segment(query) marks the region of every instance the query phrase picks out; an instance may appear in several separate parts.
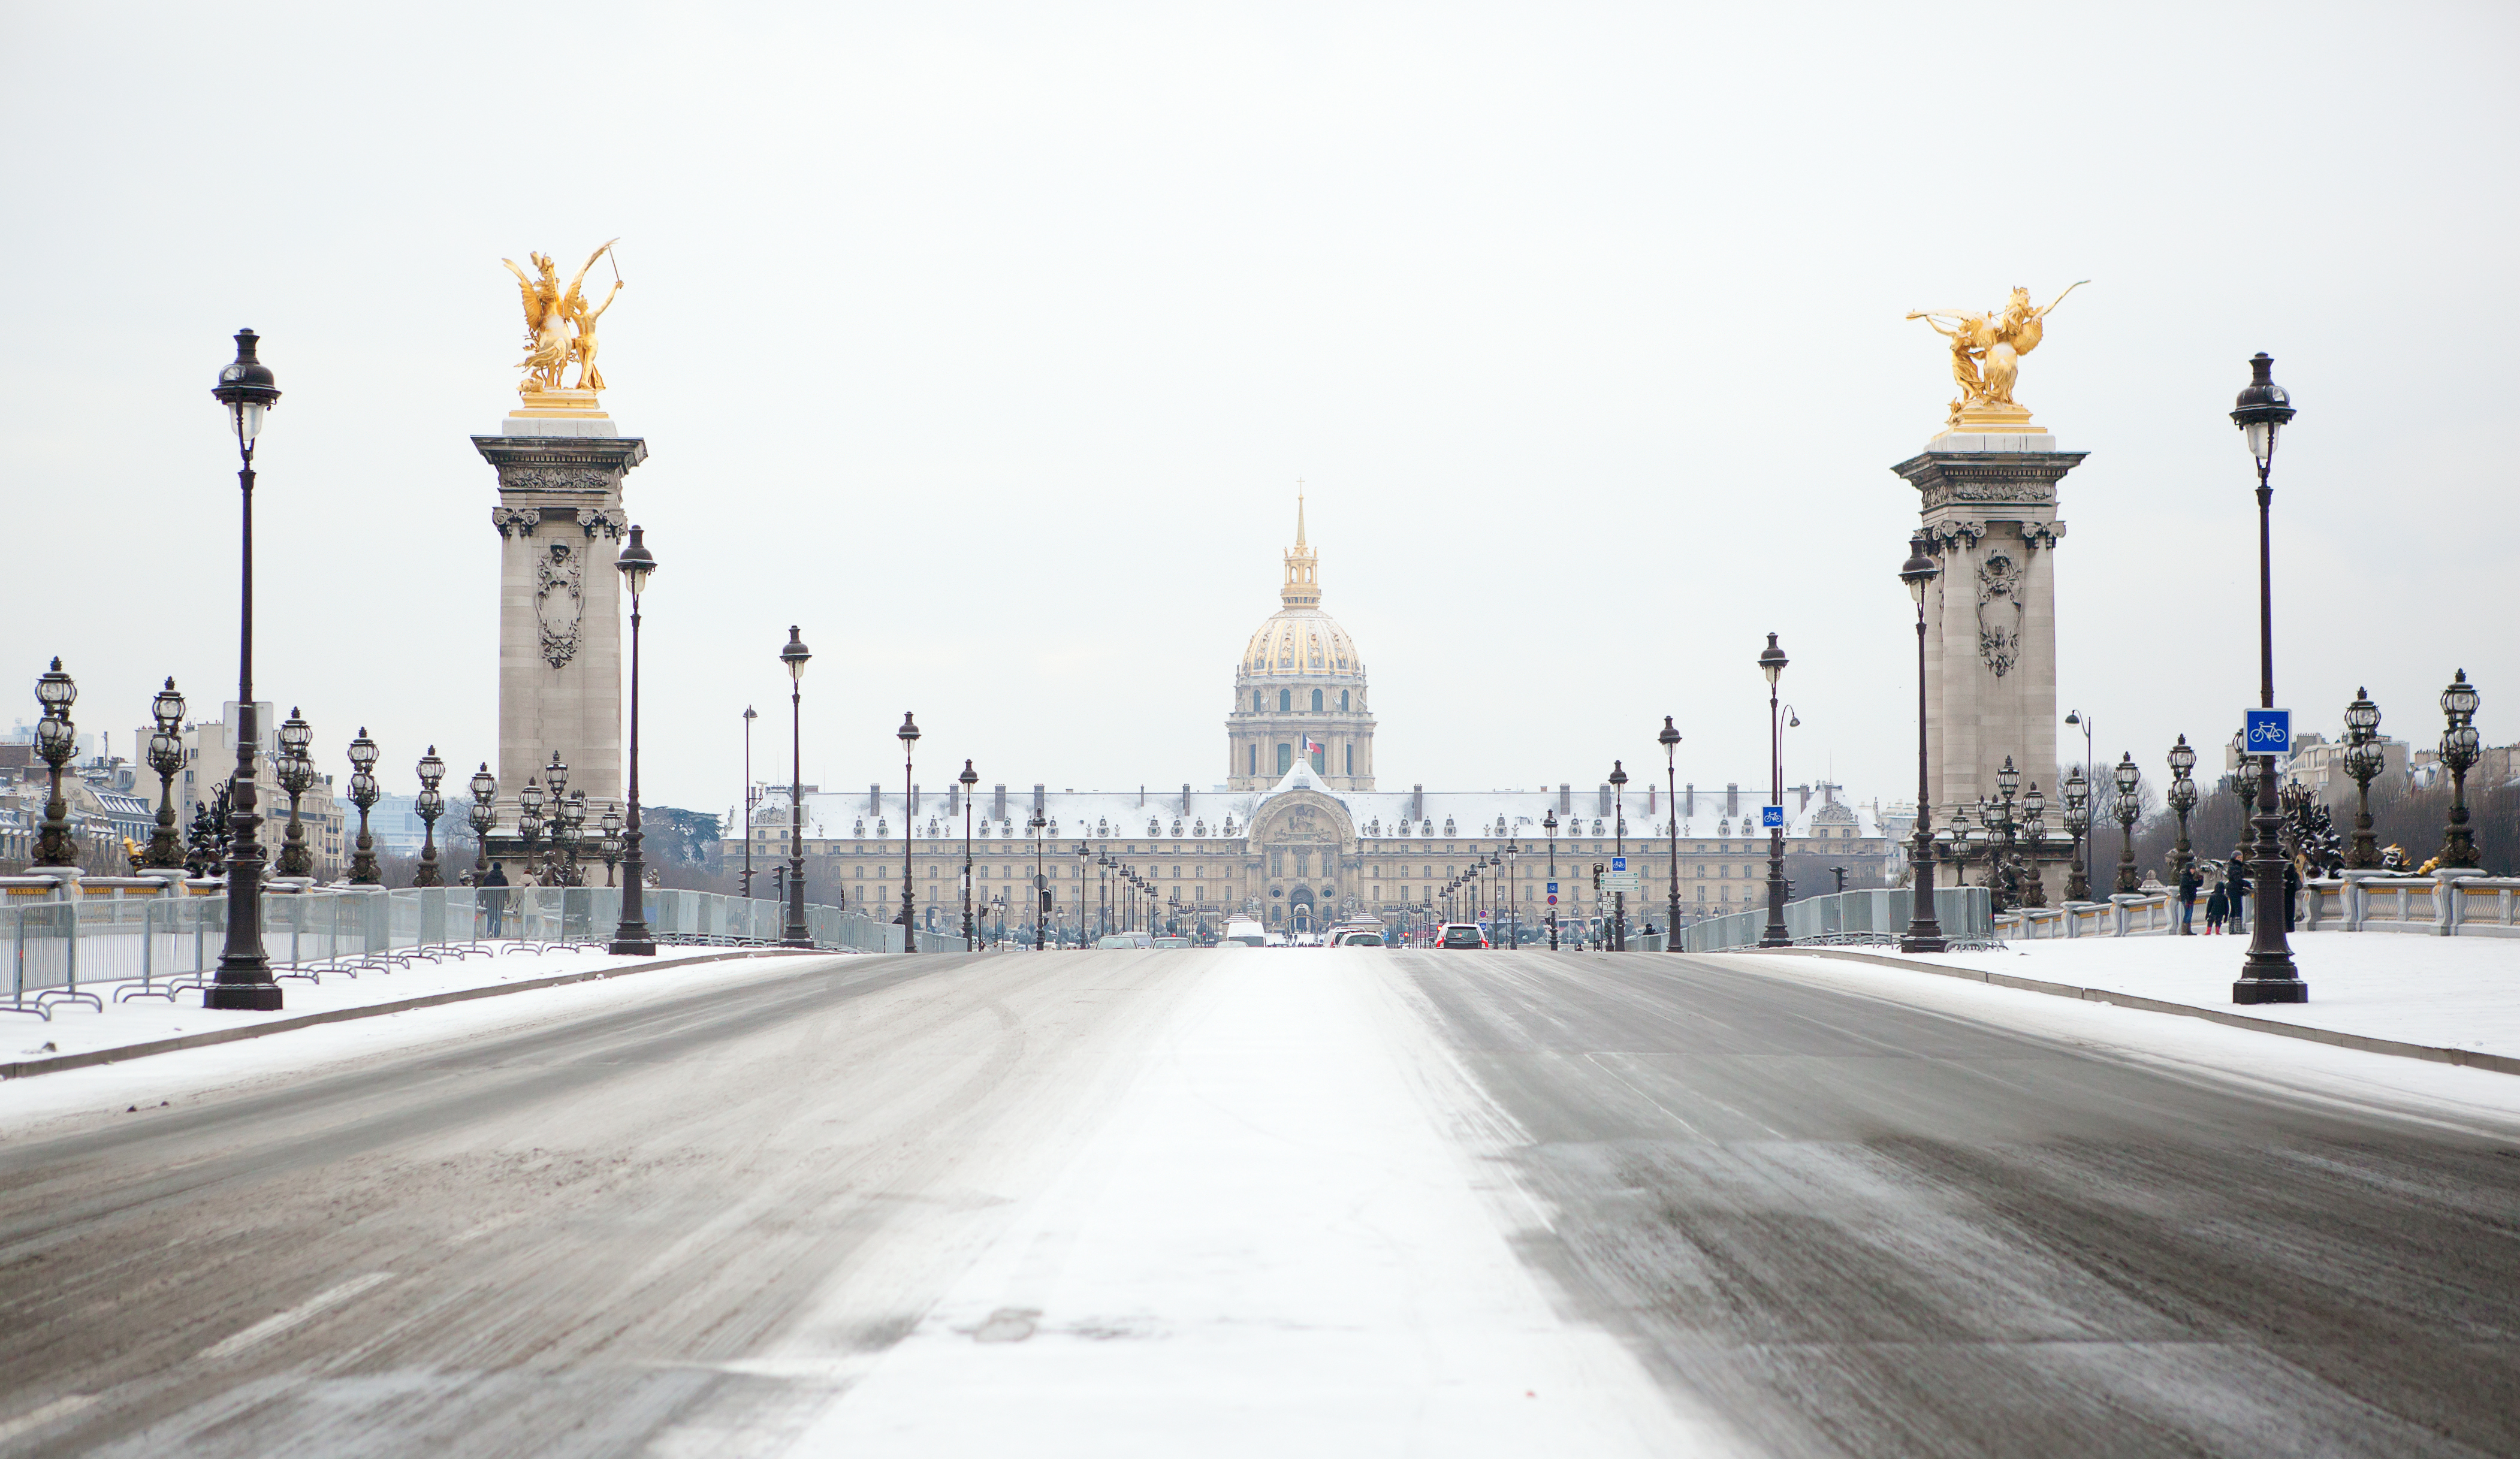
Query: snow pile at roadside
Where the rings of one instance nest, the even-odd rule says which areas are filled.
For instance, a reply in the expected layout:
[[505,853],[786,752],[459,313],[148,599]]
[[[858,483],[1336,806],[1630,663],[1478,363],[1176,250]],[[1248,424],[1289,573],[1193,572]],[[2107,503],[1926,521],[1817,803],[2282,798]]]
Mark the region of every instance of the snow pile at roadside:
[[85,986],[105,1002],[103,1013],[82,1003],[55,1002],[49,1021],[28,1013],[0,1010],[0,1065],[41,1060],[300,1018],[308,1014],[374,1006],[442,994],[618,968],[634,968],[735,950],[667,947],[654,957],[617,956],[598,951],[505,951],[434,962],[415,961],[392,971],[323,972],[319,982],[282,978],[283,1009],[273,1012],[211,1010],[202,1007],[201,992],[188,990],[174,995],[114,999],[126,984]]
[[[2520,1055],[2520,940],[2322,931],[2291,934],[2296,964],[2310,991],[2308,1003],[2233,1005],[2230,986],[2240,975],[2248,939],[2231,936],[2095,938],[2012,943],[2004,952],[1949,952],[1915,960],[2213,1008],[2252,1017],[2430,1046]],[[1896,953],[1893,949],[1865,949],[1866,952]]]

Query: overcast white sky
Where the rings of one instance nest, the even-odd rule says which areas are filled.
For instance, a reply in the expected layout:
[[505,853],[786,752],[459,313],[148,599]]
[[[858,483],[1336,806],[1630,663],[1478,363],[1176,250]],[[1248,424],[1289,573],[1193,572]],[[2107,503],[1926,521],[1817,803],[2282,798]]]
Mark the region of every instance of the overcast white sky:
[[2393,732],[2437,735],[2436,690],[2459,665],[2482,683],[2488,739],[2513,739],[2520,677],[2511,607],[2518,13],[2510,6],[1428,6],[103,7],[0,7],[0,258],[8,288],[5,661],[24,684],[58,651],[81,681],[80,722],[126,736],[166,673],[207,708],[234,692],[234,453],[208,385],[248,324],[287,392],[262,447],[260,689],[311,717],[331,759],[363,722],[403,768],[431,740],[459,767],[495,755],[495,483],[468,441],[511,408],[520,322],[502,255],[577,257],[616,234],[628,288],[604,325],[609,410],[652,448],[627,496],[663,565],[649,597],[645,778],[652,801],[718,812],[738,797],[742,708],[761,707],[756,768],[785,761],[785,629],[807,638],[805,778],[837,787],[898,774],[893,727],[916,708],[931,787],[970,756],[985,783],[1112,787],[1220,781],[1234,661],[1275,599],[1297,477],[1307,478],[1327,598],[1370,666],[1385,788],[1592,784],[1678,716],[1686,780],[1763,775],[1766,715],[1753,656],[1778,631],[1800,717],[1788,779],[1830,771],[1865,800],[1912,787],[1912,636],[1898,568],[1916,502],[1890,469],[1935,431],[1950,388],[1941,340],[1902,314],[2088,279],[2023,367],[2018,396],[2087,463],[2064,482],[2059,694],[2155,774],[2175,732],[2217,743],[2256,690],[2253,479],[2227,411],[2262,347],[2302,410],[2277,462],[2278,697],[2319,729],[2367,682]]

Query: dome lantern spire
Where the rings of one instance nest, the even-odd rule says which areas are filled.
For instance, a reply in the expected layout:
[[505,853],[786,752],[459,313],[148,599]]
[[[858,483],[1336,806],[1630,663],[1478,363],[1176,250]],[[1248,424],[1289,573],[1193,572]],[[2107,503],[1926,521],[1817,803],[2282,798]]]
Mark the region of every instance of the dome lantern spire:
[[1285,553],[1285,580],[1282,590],[1282,602],[1288,608],[1317,606],[1320,601],[1316,553],[1307,546],[1302,484],[1299,480],[1297,531],[1294,547]]

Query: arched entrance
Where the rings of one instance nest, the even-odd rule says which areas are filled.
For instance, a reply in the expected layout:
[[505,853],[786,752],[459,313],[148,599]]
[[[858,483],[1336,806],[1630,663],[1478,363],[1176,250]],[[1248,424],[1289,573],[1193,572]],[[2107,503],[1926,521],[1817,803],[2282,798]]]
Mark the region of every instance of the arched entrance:
[[1312,890],[1308,887],[1296,887],[1288,896],[1288,908],[1292,932],[1309,935],[1318,930]]

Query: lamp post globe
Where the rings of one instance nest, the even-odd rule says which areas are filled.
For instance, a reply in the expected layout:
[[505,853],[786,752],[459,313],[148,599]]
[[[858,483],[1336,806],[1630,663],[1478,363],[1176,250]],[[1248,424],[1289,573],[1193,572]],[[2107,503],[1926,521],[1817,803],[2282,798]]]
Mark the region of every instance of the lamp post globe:
[[276,774],[282,789],[290,795],[290,815],[277,870],[281,876],[295,878],[311,878],[315,868],[313,852],[300,817],[302,798],[313,786],[317,775],[308,751],[313,735],[312,727],[293,706],[278,733],[281,750],[276,762]]
[[254,760],[261,745],[253,689],[253,450],[268,414],[281,396],[272,371],[257,359],[258,335],[248,328],[236,333],[236,359],[221,369],[212,394],[228,412],[240,453],[241,546],[237,761],[230,786],[230,832],[228,842],[226,936],[215,981],[204,992],[205,1008],[271,1012],[284,1006],[281,990],[273,977],[263,945],[260,896],[263,851],[257,835],[260,822]]
[[2461,667],[2439,697],[2447,724],[2438,749],[2442,763],[2452,771],[2452,802],[2446,827],[2440,865],[2444,867],[2473,867],[2476,863],[2469,811],[2464,800],[2464,776],[2482,758],[2481,734],[2472,724],[2481,698]]
[[2358,697],[2348,705],[2345,713],[2348,746],[2344,758],[2345,770],[2358,785],[2358,805],[2354,834],[2345,864],[2354,869],[2376,869],[2380,861],[2372,828],[2368,798],[2369,783],[2383,773],[2386,758],[2377,731],[2382,714],[2365,687],[2358,687]]
[[2121,822],[2125,838],[2114,889],[2119,893],[2132,894],[2138,890],[2139,879],[2132,848],[2132,829],[2139,808],[2137,793],[2140,780],[2140,770],[2132,759],[2131,752],[2123,752],[2121,761],[2113,770],[2113,779],[2118,792],[2115,804],[2115,818]]
[[1912,535],[1909,554],[1898,575],[1912,597],[1917,647],[1917,771],[1916,817],[1911,839],[1912,919],[1899,944],[1904,952],[1943,951],[1948,946],[1940,927],[1934,893],[1934,859],[1936,842],[1932,826],[1929,774],[1925,600],[1928,590],[1942,572],[1930,550],[1932,541],[1921,532]]
[[[656,947],[645,920],[644,838],[641,794],[641,636],[644,591],[658,563],[645,543],[643,525],[633,524],[614,563],[631,597],[630,689],[626,795],[627,818],[614,827],[612,812],[607,811],[606,840],[608,847],[616,847],[622,869],[619,918],[608,951],[622,955],[653,955]],[[608,881],[611,881],[613,864],[608,854]]]
[[[1781,825],[1769,828],[1768,921],[1758,945],[1762,947],[1787,947],[1793,943],[1783,920],[1786,890],[1783,869],[1783,829]],[[1782,807],[1781,745],[1782,725],[1778,717],[1778,684],[1789,660],[1779,646],[1778,633],[1769,633],[1767,645],[1756,660],[1771,689],[1772,752],[1772,780],[1769,804]]]
[[36,750],[49,769],[49,791],[35,857],[37,866],[74,868],[77,864],[77,853],[63,785],[63,771],[75,755],[76,733],[69,712],[77,693],[75,683],[64,670],[62,661],[57,655],[34,686],[42,712],[36,730]]
[[911,711],[905,711],[904,721],[895,733],[902,745],[905,759],[905,852],[904,874],[899,920],[904,930],[904,951],[916,951],[913,842],[915,827],[911,820],[913,788],[912,768],[916,744],[922,733]]
[[[2307,985],[2300,979],[2288,942],[2288,926],[2283,910],[2285,862],[2278,837],[2280,823],[2274,756],[2259,756],[2256,813],[2249,822],[2256,832],[2251,870],[2256,902],[2250,947],[2232,991],[2235,1004],[2307,1001]],[[2274,708],[2272,584],[2271,467],[2280,430],[2296,417],[2287,392],[2272,379],[2272,358],[2263,351],[2251,358],[2251,380],[2238,395],[2231,416],[2257,467],[2261,676],[2261,708]]]
[[475,836],[476,856],[474,869],[476,882],[488,872],[487,847],[489,835],[495,825],[495,799],[498,781],[483,762],[467,785],[474,803],[468,813],[468,820]]

